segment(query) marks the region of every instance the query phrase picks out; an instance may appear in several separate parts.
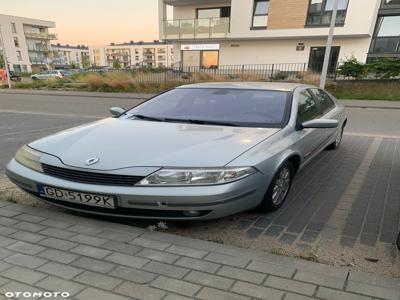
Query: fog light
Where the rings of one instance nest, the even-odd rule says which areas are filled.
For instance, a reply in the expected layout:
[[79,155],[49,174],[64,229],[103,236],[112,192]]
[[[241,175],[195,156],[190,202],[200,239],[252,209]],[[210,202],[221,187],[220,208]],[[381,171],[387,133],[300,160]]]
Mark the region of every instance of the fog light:
[[183,214],[188,217],[196,217],[200,215],[202,213],[199,211],[189,210],[191,211],[184,211]]

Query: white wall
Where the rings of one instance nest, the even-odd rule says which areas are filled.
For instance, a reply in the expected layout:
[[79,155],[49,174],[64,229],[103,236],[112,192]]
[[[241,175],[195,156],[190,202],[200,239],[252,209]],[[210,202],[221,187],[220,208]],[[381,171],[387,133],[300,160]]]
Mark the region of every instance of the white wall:
[[[323,47],[327,44],[325,39],[304,39],[302,40],[273,40],[255,41],[227,42],[221,43],[220,58],[220,65],[253,64],[288,63],[308,63],[311,47]],[[336,39],[333,46],[340,46],[341,48],[338,60],[342,60],[353,55],[360,61],[365,62],[370,43],[370,38],[356,38],[352,39]],[[305,51],[296,51],[296,47],[299,42],[305,43]],[[231,47],[231,44],[240,45],[240,47]]]
[[[290,40],[269,40],[247,41],[226,41],[220,43],[220,58],[219,65],[259,64],[308,63],[310,54],[311,47],[324,47],[326,44],[326,39],[292,39]],[[370,44],[371,38],[342,38],[334,40],[334,46],[340,46],[339,62],[353,55],[361,62],[365,63]],[[178,42],[175,46],[175,62],[181,61],[181,56],[180,45]],[[300,42],[304,43],[305,47],[304,51],[296,51],[296,47]]]

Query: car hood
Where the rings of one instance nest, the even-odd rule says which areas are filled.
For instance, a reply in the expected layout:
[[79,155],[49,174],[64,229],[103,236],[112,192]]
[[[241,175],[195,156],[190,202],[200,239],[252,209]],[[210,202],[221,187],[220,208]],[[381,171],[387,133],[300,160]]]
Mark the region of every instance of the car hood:
[[[133,167],[216,167],[225,165],[250,148],[277,132],[280,129],[260,128],[244,128],[221,126],[215,126],[130,120],[109,118],[103,120],[66,130],[31,143],[31,147],[38,150],[58,157],[66,165],[83,168],[102,170],[110,170]],[[86,161],[91,158],[99,158],[98,162],[91,166],[86,166]]]

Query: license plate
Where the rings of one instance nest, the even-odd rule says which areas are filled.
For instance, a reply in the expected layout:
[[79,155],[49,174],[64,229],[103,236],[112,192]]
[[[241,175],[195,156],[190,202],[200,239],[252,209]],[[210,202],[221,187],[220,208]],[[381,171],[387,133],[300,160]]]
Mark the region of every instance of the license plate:
[[39,195],[47,198],[77,203],[92,206],[114,209],[115,205],[114,197],[110,196],[101,195],[84,193],[80,192],[61,189],[56,188],[42,185],[38,185]]

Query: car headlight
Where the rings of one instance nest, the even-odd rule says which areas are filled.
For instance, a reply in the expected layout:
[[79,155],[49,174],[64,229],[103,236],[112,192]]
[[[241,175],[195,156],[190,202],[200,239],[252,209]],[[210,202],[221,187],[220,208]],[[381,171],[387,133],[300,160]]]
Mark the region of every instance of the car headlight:
[[195,186],[200,185],[215,185],[229,183],[246,177],[256,172],[256,169],[252,167],[241,167],[239,168],[226,168],[204,169],[162,169],[148,176],[139,182],[138,185],[176,186],[189,185]]
[[42,154],[42,152],[40,152],[31,148],[26,145],[25,145],[18,150],[15,156],[15,160],[19,162],[21,164],[27,167],[39,172],[43,172],[42,166],[40,162],[40,158]]

